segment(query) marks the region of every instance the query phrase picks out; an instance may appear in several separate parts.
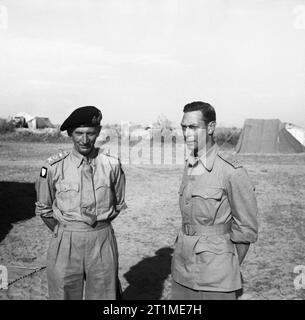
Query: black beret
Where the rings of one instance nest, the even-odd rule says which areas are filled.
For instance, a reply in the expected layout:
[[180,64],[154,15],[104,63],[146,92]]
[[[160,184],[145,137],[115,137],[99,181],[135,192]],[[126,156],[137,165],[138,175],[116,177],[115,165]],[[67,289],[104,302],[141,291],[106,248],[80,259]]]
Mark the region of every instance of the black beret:
[[92,127],[99,126],[102,118],[102,114],[100,110],[93,106],[86,106],[75,109],[70,115],[63,123],[60,128],[61,132],[71,128],[84,127]]

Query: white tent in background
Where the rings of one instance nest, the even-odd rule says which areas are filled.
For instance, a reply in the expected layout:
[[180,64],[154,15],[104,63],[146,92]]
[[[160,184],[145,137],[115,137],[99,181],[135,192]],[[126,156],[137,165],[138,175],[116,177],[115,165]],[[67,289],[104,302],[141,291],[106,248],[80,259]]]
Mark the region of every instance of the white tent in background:
[[13,121],[17,127],[33,129],[53,128],[55,127],[47,117],[40,117],[29,115],[28,113],[24,112],[20,112],[10,117],[9,116],[8,121]]
[[12,120],[16,119],[20,118],[18,119],[24,118],[26,123],[34,119],[34,116],[31,115],[25,112],[18,112],[18,113],[12,116],[10,116],[8,120]]
[[286,130],[292,135],[301,143],[305,146],[305,129],[301,127],[290,123],[286,123],[285,126]]

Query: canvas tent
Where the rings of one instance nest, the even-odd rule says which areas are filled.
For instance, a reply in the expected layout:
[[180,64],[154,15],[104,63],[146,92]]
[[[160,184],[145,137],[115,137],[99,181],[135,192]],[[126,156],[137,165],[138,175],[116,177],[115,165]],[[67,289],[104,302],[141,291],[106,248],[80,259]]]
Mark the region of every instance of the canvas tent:
[[305,129],[301,127],[290,123],[286,123],[285,126],[286,130],[291,134],[301,143],[305,146]]
[[278,119],[246,119],[238,143],[236,147],[236,152],[241,153],[261,153],[259,154],[268,153],[296,153],[305,152],[305,147],[292,135],[287,131],[284,124]]
[[17,128],[18,127],[33,129],[54,128],[56,128],[55,127],[47,117],[35,117],[24,112],[20,112],[8,118],[8,122],[13,122]]
[[10,116],[8,117],[7,122],[9,122],[13,124],[16,128],[22,128],[27,127],[27,123],[33,119],[35,118],[27,113],[23,112],[20,112],[12,116]]
[[27,122],[28,128],[31,129],[37,129],[50,128],[54,128],[54,126],[49,119],[50,118],[42,117],[34,117],[34,118]]
[[24,118],[26,123],[32,120],[33,118],[34,120],[34,116],[31,115],[27,113],[23,112],[20,112],[16,114],[15,115],[10,117],[10,120],[14,119],[23,118]]

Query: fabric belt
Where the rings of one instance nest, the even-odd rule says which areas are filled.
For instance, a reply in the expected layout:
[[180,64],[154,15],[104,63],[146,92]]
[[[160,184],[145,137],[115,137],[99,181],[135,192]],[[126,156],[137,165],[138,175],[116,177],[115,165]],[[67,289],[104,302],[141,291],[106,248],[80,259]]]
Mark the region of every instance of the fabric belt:
[[106,221],[97,221],[95,224],[91,225],[81,221],[71,221],[67,222],[66,222],[58,224],[58,229],[63,229],[63,231],[84,231],[86,232],[91,231],[97,231],[111,226],[111,223]]
[[187,224],[182,224],[182,232],[186,235],[190,236],[201,235],[221,235],[229,233],[231,229],[231,222],[224,224],[217,224],[209,226]]

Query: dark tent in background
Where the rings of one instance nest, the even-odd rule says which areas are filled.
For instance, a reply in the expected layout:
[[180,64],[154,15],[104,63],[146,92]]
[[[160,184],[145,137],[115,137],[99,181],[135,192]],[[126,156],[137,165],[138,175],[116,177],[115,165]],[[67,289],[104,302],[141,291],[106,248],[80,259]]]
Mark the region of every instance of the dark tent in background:
[[12,123],[18,128],[40,129],[49,128],[55,128],[55,127],[51,122],[49,118],[45,117],[39,117],[37,116],[35,117],[24,112],[21,112],[9,117],[7,121]]
[[55,128],[55,127],[48,118],[44,117],[34,117],[34,118],[27,122],[28,128],[31,129],[36,129],[51,128]]
[[278,119],[246,119],[238,143],[236,147],[236,152],[241,153],[288,153],[296,153],[305,152],[305,147],[292,135],[286,130],[285,125]]

